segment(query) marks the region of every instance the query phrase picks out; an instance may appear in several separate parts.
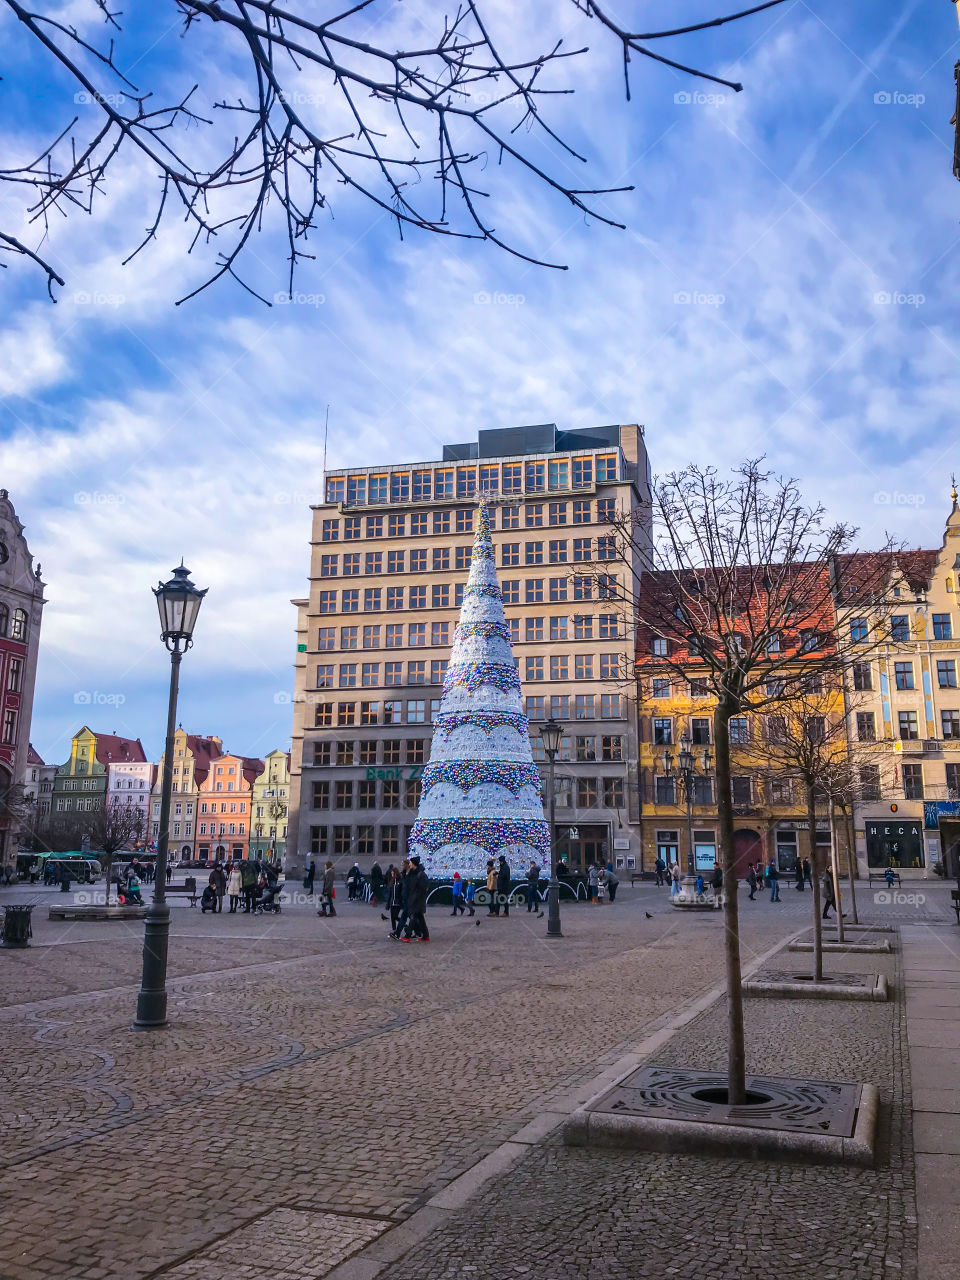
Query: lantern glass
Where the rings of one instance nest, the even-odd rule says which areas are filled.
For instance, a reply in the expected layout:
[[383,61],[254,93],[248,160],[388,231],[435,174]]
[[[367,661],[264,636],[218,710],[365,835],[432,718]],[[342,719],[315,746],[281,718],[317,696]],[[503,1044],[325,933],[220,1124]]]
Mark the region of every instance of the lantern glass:
[[173,570],[173,576],[168,582],[159,584],[154,590],[157,601],[163,639],[190,642],[202,601],[207,589],[200,590],[190,581],[189,570],[182,565]]
[[552,759],[559,750],[562,736],[563,728],[559,722],[551,718],[542,725],[539,730],[545,753]]

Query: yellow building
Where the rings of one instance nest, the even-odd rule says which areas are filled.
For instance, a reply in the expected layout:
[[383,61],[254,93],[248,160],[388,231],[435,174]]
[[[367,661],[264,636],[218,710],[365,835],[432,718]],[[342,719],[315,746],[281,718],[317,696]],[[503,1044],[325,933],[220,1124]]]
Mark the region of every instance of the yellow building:
[[[172,771],[172,788],[169,839],[170,858],[174,861],[196,858],[197,836],[197,809],[199,789],[207,777],[211,762],[222,754],[221,738],[187,734],[180,725],[175,732]],[[158,765],[151,798],[149,838],[152,844],[158,838],[163,772],[166,764],[164,752]]]

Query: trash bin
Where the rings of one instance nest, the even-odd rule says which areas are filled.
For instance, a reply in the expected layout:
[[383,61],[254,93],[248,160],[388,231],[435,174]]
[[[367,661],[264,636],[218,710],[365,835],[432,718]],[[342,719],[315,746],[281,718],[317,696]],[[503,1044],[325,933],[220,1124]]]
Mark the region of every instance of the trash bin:
[[18,947],[26,947],[30,945],[29,940],[32,936],[31,917],[33,905],[19,904],[9,904],[4,907],[4,916],[2,934],[0,938],[0,945],[11,948]]

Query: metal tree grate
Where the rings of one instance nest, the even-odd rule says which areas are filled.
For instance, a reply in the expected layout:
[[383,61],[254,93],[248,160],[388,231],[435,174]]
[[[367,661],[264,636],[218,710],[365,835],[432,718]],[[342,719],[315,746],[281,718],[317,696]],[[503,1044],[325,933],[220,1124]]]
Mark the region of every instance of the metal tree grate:
[[682,1120],[767,1129],[777,1129],[819,1133],[834,1137],[851,1137],[860,1100],[860,1085],[852,1082],[833,1082],[765,1076],[747,1076],[747,1095],[756,1099],[745,1106],[730,1106],[723,1100],[711,1100],[710,1094],[721,1095],[726,1091],[726,1073],[656,1066],[640,1068],[609,1092],[591,1111],[652,1118]]

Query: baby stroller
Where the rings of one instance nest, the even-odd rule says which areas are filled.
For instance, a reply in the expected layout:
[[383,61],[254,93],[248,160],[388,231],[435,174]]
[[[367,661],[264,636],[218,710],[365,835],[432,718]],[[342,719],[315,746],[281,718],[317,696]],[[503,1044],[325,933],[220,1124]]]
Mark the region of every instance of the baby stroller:
[[279,900],[279,884],[275,879],[265,880],[258,889],[254,912],[255,914],[272,913],[281,913],[281,906]]

